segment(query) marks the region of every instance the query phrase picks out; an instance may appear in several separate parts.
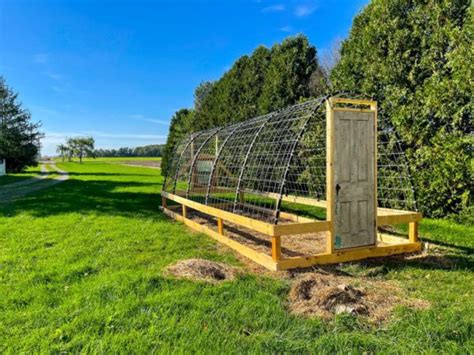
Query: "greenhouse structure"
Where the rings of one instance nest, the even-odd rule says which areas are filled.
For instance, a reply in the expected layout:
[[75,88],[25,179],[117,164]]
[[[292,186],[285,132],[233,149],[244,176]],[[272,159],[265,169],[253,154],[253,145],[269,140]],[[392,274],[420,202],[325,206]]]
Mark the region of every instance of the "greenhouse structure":
[[[250,259],[272,270],[280,270],[419,251],[418,226],[421,216],[417,209],[409,168],[402,144],[388,118],[378,111],[377,102],[356,96],[334,95],[315,99],[247,120],[190,134],[177,145],[169,165],[162,192],[162,207],[165,213],[194,229],[205,233]],[[404,236],[394,232],[393,224],[408,223],[408,235]]]

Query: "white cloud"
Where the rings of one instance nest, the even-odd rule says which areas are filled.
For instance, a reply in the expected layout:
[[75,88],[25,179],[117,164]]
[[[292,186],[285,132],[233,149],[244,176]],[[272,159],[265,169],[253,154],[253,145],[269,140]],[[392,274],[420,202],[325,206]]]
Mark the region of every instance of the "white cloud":
[[170,122],[165,120],[154,118],[146,117],[140,114],[136,114],[129,116],[133,119],[135,119],[147,122],[169,126]]
[[279,29],[279,30],[283,32],[287,32],[288,33],[293,32],[293,28],[290,26],[284,26]]
[[45,72],[45,75],[51,79],[56,80],[54,81],[58,81],[61,80],[62,76],[56,73],[52,72]]
[[270,12],[280,12],[285,10],[285,6],[282,4],[278,4],[270,6],[269,6],[262,9],[261,12],[265,13]]
[[295,8],[294,15],[298,17],[302,17],[307,16],[314,12],[316,10],[316,6],[312,5],[300,5]]
[[52,88],[52,90],[58,93],[62,93],[63,91],[64,90],[60,87],[56,85],[54,85],[50,88]]
[[49,54],[45,53],[36,53],[33,58],[36,63],[44,64],[48,61],[49,57]]

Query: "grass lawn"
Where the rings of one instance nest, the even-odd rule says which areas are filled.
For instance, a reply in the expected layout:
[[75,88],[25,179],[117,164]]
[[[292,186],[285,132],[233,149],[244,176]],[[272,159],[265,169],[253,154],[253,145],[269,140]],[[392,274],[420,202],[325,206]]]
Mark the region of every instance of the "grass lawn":
[[291,315],[286,308],[289,280],[246,272],[233,281],[211,284],[174,279],[163,272],[166,266],[180,259],[198,257],[241,265],[234,255],[204,235],[190,232],[185,226],[167,218],[158,210],[162,180],[159,170],[113,164],[114,159],[107,158],[77,163],[58,163],[58,167],[70,172],[70,179],[49,189],[25,197],[13,203],[0,206],[0,353],[39,352],[194,352],[217,353],[267,352],[322,353],[342,352],[429,353],[469,353],[474,351],[473,330],[474,311],[473,228],[445,221],[427,220],[421,225],[421,235],[442,245],[442,257],[453,262],[450,266],[413,259],[403,262],[391,260],[340,265],[338,269],[355,276],[372,271],[373,277],[397,282],[408,295],[429,301],[432,307],[423,311],[399,307],[389,323],[374,326],[354,316],[340,315],[328,322]]
[[15,174],[10,174],[2,176],[0,176],[0,187],[4,185],[10,184],[29,179],[40,174],[41,170],[39,165],[35,167],[31,167],[27,168],[24,172]]
[[131,161],[129,162],[138,161],[161,161],[162,157],[102,157],[98,158],[85,158],[84,161],[94,162],[118,162]]

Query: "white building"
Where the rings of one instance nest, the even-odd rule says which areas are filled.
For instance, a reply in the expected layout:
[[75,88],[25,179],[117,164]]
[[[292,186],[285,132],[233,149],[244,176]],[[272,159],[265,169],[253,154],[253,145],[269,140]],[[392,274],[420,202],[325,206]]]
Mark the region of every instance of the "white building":
[[7,160],[4,159],[0,160],[0,176],[6,175],[6,161]]

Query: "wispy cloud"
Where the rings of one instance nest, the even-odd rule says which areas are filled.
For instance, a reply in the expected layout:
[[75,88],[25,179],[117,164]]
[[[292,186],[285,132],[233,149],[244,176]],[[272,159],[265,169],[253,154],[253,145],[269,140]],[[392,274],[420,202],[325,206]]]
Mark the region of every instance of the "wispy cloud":
[[57,85],[54,85],[50,88],[57,93],[61,93],[65,91],[61,88],[61,87]]
[[316,6],[314,5],[304,4],[306,5],[299,5],[295,8],[294,13],[295,16],[300,17],[308,16],[316,10]]
[[49,54],[45,53],[36,53],[33,58],[34,62],[42,64],[44,64],[48,61],[49,57]]
[[285,5],[281,4],[277,4],[275,5],[270,6],[263,8],[262,8],[261,12],[265,13],[272,12],[280,12],[285,10]]
[[147,122],[159,124],[167,126],[169,126],[170,122],[165,120],[154,118],[147,117],[143,115],[139,114],[135,114],[130,116],[133,119],[139,120]]
[[278,29],[280,30],[280,31],[288,33],[293,32],[293,28],[290,26],[284,26]]
[[57,73],[51,72],[47,71],[49,72],[45,72],[45,75],[51,79],[56,80],[54,81],[58,81],[62,79],[62,76],[61,75]]

